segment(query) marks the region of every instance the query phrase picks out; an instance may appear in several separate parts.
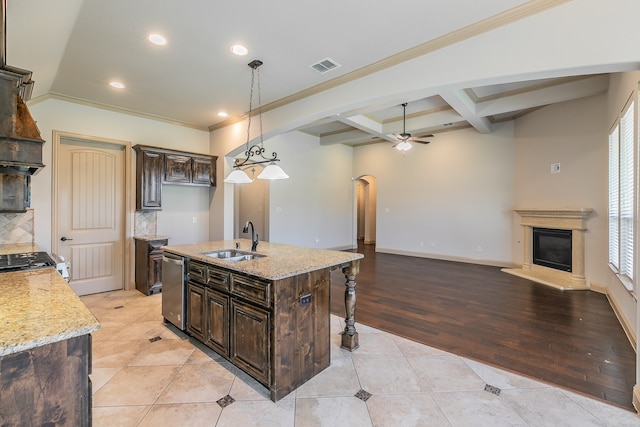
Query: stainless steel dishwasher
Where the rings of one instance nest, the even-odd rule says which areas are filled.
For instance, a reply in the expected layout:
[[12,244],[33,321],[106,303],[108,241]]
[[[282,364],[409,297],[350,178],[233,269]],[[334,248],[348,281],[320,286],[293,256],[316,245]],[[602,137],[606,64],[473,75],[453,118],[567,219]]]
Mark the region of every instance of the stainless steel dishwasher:
[[186,326],[185,311],[186,307],[185,296],[185,259],[181,256],[166,252],[164,252],[162,260],[162,314],[165,320],[173,324],[181,330],[185,330]]

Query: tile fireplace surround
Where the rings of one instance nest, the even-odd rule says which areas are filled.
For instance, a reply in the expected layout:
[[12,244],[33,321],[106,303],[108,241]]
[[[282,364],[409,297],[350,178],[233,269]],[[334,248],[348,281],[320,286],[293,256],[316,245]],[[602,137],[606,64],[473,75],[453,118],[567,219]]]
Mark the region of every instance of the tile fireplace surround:
[[[522,268],[516,269],[503,269],[502,271],[562,290],[578,290],[589,289],[585,277],[585,239],[584,235],[587,228],[586,223],[588,217],[593,210],[589,208],[580,208],[576,209],[521,209],[515,210],[521,217],[521,224],[523,228],[523,261]],[[533,260],[532,236],[534,227],[572,230],[572,272],[566,272],[534,264]]]

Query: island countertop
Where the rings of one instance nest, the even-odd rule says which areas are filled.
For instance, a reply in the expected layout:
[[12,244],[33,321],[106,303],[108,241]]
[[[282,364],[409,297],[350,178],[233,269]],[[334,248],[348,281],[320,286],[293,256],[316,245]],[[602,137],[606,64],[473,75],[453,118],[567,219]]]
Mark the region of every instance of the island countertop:
[[[234,240],[214,241],[195,244],[164,246],[163,250],[175,254],[214,265],[219,265],[228,269],[252,275],[270,280],[277,280],[316,270],[344,265],[364,257],[365,256],[359,253],[302,247],[298,246],[265,242],[260,242],[255,253],[265,256],[264,257],[238,262],[232,262],[204,255],[205,253],[230,249],[250,252],[251,241],[247,239],[236,239]],[[239,249],[236,249],[236,244],[240,245]]]
[[0,356],[11,354],[90,333],[100,328],[98,321],[66,282],[53,267],[35,270],[0,273]]

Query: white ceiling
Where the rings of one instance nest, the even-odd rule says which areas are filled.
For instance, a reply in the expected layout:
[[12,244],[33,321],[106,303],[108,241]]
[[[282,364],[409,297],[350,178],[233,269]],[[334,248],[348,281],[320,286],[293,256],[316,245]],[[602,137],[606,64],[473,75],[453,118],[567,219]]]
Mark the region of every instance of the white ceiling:
[[[368,0],[327,0],[312,3],[298,0],[217,2],[209,0],[170,1],[166,0],[8,0],[6,63],[32,71],[36,83],[31,100],[51,96],[141,114],[204,129],[214,129],[247,114],[251,71],[247,64],[255,58],[265,62],[260,68],[262,105],[267,109],[355,79],[361,79],[383,67],[389,67],[452,44],[487,33],[504,26],[526,27],[531,17],[542,14],[564,14],[566,0],[401,0],[372,2]],[[320,137],[320,144],[344,143],[354,145],[390,139],[402,129],[402,102],[407,102],[407,131],[417,136],[470,125],[480,132],[490,132],[494,123],[511,119],[548,104],[603,93],[608,89],[608,73],[637,68],[637,62],[600,64],[592,69],[553,71],[550,78],[538,73],[538,79],[519,81],[509,78],[482,87],[464,82],[432,90],[426,98],[419,93],[404,92],[374,104],[301,125],[297,129]],[[599,3],[595,0],[579,0],[595,16],[594,7],[627,8],[635,0],[615,0]],[[321,75],[309,66],[328,57],[341,66]],[[162,33],[169,41],[165,47],[154,46],[145,39],[150,32]],[[251,53],[242,58],[229,54],[230,45],[243,43]],[[126,84],[125,90],[114,90],[106,84],[114,78]],[[230,119],[218,118],[217,111],[228,111]]]

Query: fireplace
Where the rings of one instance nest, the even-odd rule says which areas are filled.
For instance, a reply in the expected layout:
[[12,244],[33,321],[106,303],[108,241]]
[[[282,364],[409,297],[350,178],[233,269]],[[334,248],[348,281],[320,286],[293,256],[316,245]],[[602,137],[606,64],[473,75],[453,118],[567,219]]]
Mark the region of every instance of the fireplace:
[[585,236],[587,229],[587,219],[594,210],[587,208],[576,209],[519,209],[515,211],[521,216],[521,223],[523,230],[522,246],[523,256],[522,268],[503,269],[504,272],[522,277],[563,290],[589,289],[585,275]]
[[532,262],[535,264],[568,272],[572,272],[572,230],[533,227],[533,255]]

